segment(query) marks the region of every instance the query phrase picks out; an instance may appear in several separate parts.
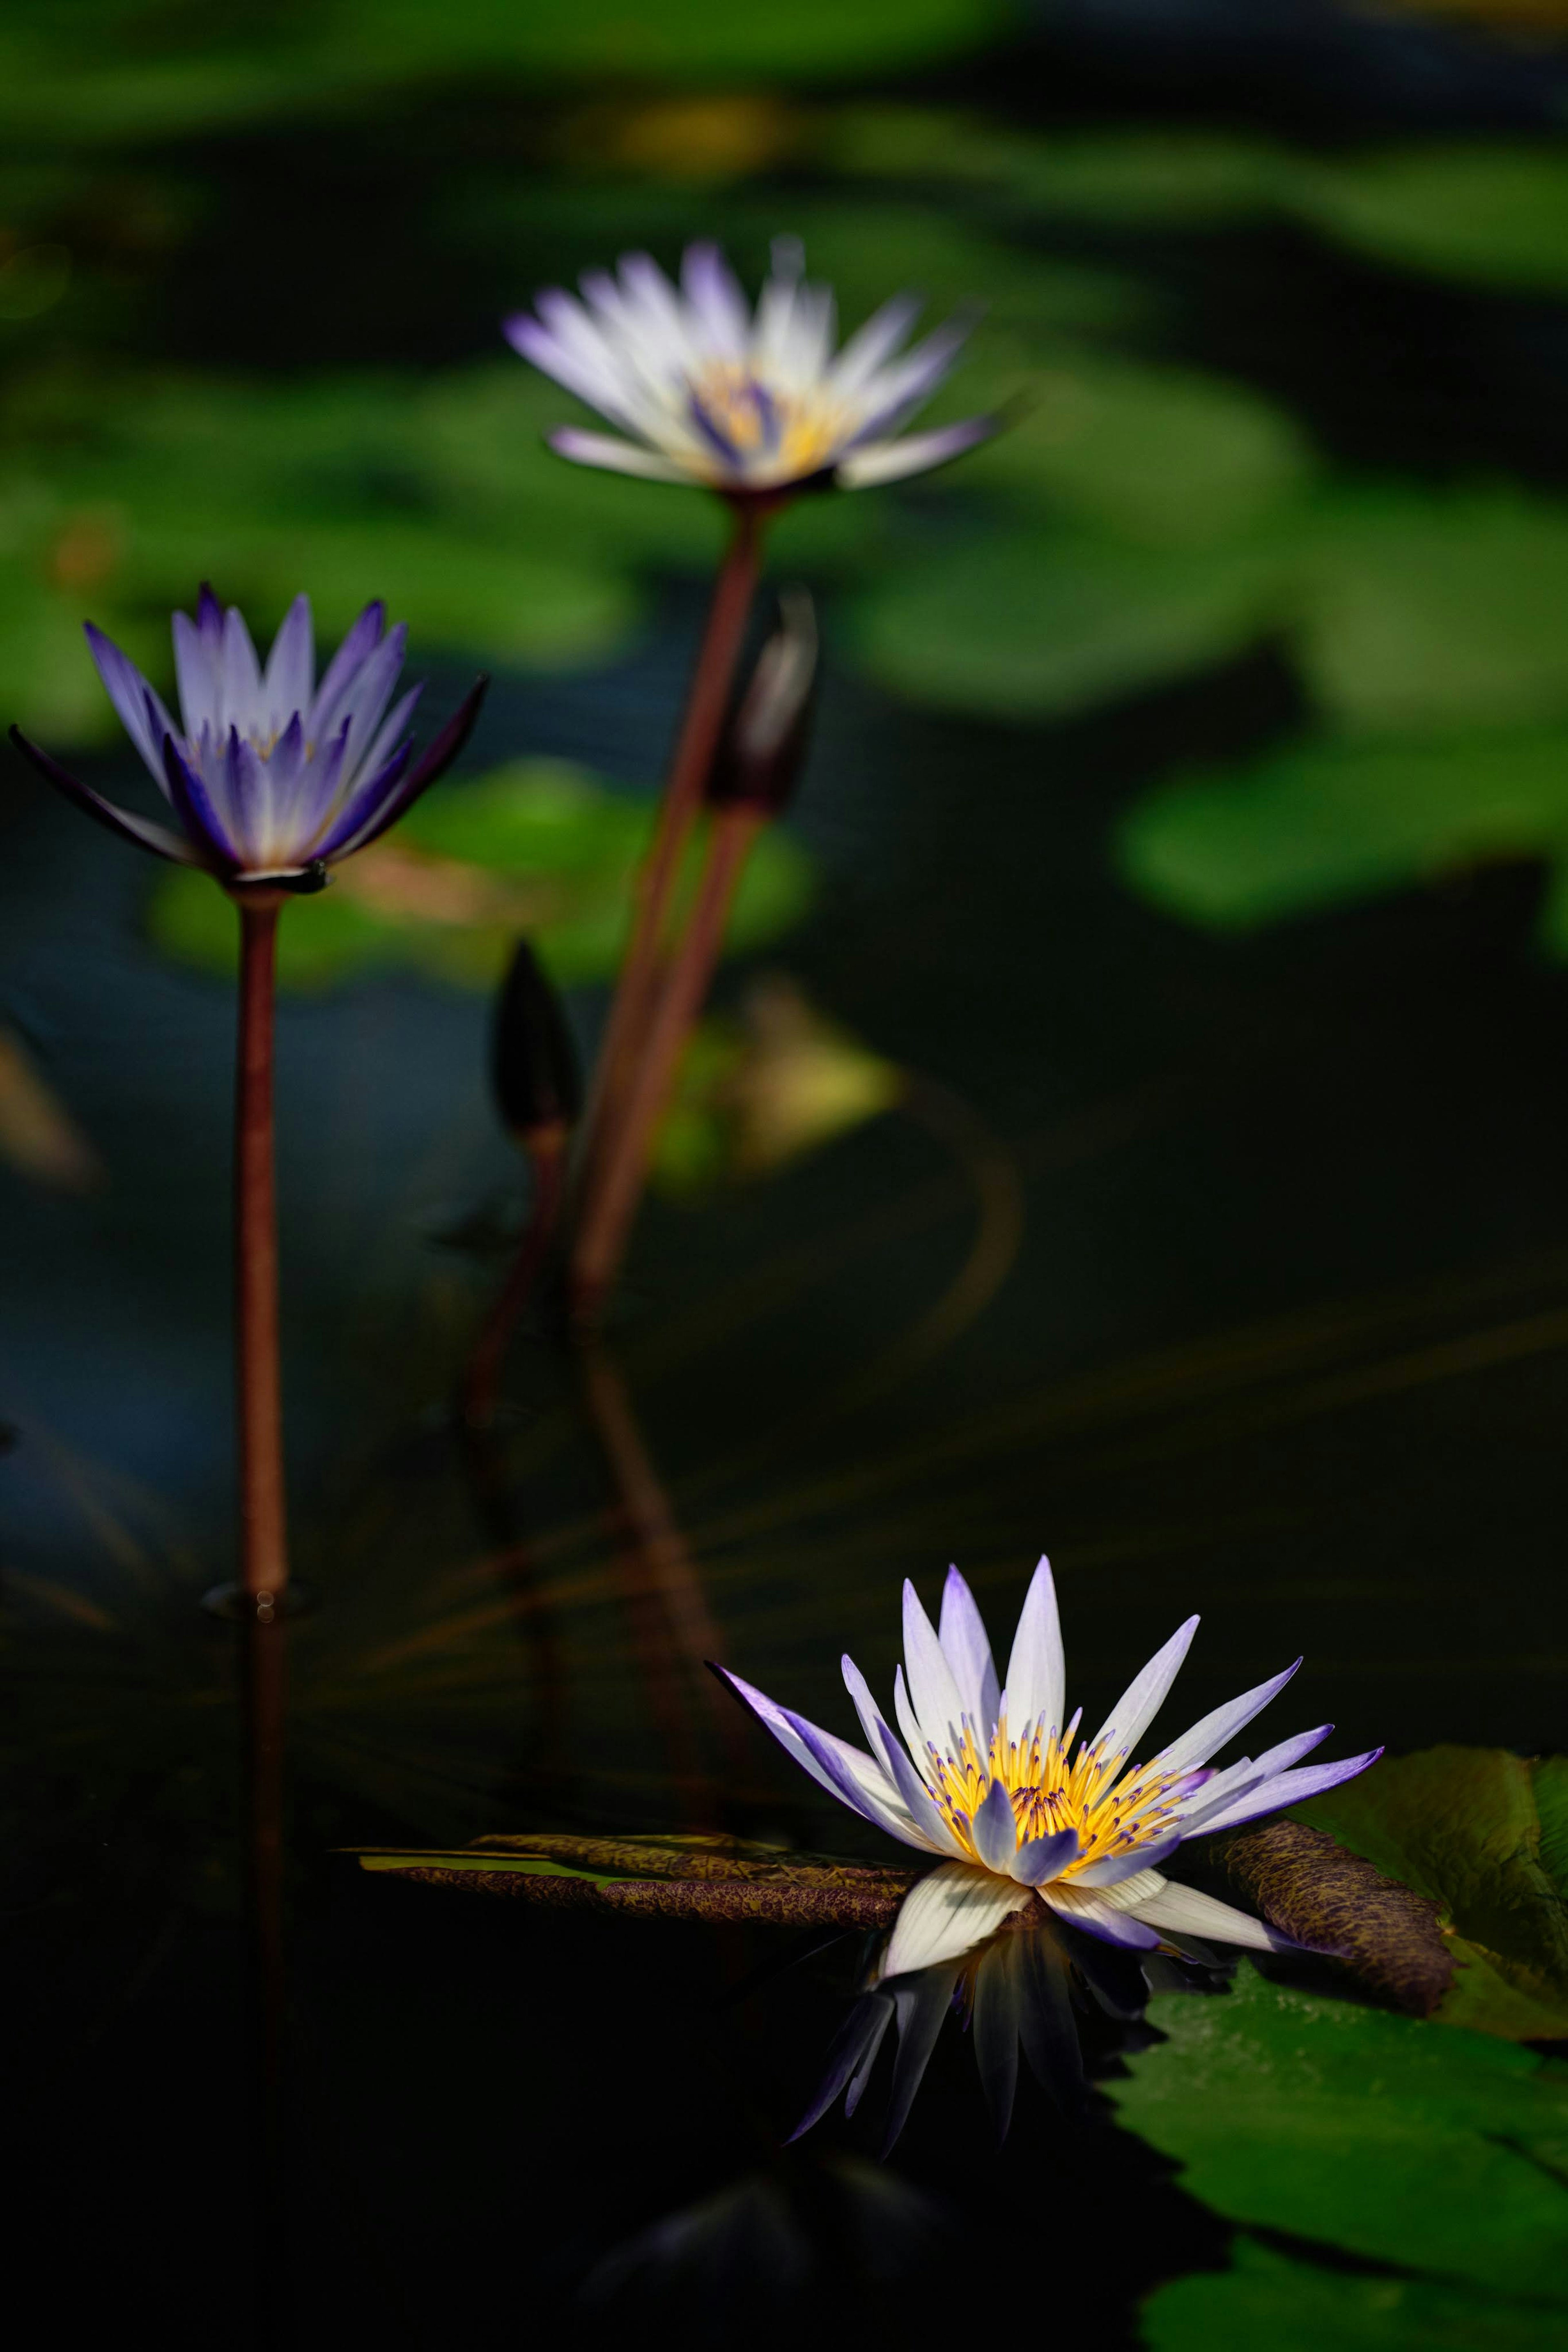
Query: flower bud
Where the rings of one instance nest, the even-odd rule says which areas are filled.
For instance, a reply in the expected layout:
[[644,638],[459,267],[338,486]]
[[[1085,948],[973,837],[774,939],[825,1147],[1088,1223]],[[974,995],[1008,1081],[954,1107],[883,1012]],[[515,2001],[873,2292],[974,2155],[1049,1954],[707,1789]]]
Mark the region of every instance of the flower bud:
[[495,1004],[491,1042],[491,1077],[494,1095],[504,1126],[525,1148],[549,1131],[564,1132],[576,1123],[581,1107],[581,1087],[575,1047],[555,992],[542,971],[527,940],[517,946]]
[[712,805],[749,807],[769,816],[777,814],[793,795],[807,748],[818,669],[819,642],[811,597],[803,588],[792,588],[780,594],[778,623],[763,646],[749,679],[721,738],[709,780],[707,797]]

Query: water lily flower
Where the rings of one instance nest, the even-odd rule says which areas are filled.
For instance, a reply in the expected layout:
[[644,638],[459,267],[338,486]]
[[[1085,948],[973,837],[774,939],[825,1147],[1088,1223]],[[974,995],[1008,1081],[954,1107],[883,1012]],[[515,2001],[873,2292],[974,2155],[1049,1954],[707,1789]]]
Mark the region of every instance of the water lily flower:
[[805,282],[800,240],[782,236],[774,242],[772,269],[753,313],[723,253],[708,241],[686,247],[678,289],[646,254],[623,255],[616,276],[599,270],[582,276],[582,301],[558,289],[539,293],[535,309],[504,321],[512,347],[629,436],[627,439],[564,425],[548,436],[554,450],[575,462],[667,482],[700,484],[735,496],[779,493],[816,479],[855,489],[924,473],[974,445],[996,428],[984,415],[899,439],[900,430],[947,374],[969,328],[953,320],[905,350],[921,305],[907,295],[889,300],[835,352],[836,311],[831,289]]
[[936,1631],[910,1582],[904,1586],[904,1667],[897,1672],[894,1706],[903,1741],[891,1731],[855,1664],[846,1655],[841,1667],[871,1752],[824,1731],[725,1669],[716,1669],[797,1763],[856,1813],[940,1863],[904,1899],[881,1966],[883,1979],[932,1967],[983,1942],[1013,1913],[1035,1901],[1103,1941],[1148,1951],[1184,1933],[1257,1948],[1291,1948],[1291,1939],[1228,1905],[1162,1876],[1160,1867],[1187,1838],[1230,1829],[1337,1785],[1375,1762],[1381,1748],[1341,1761],[1294,1769],[1333,1729],[1324,1725],[1217,1770],[1208,1761],[1280,1692],[1301,1660],[1215,1711],[1142,1762],[1132,1761],[1176,1677],[1200,1620],[1189,1617],[1135,1678],[1093,1738],[1074,1747],[1082,1710],[1066,1718],[1064,1658],[1051,1570],[1042,1558],[1030,1585],[1001,1686],[980,1612],[963,1577],[950,1569]]
[[135,664],[92,624],[85,627],[89,649],[110,701],[178,821],[178,831],[120,808],[77,779],[13,727],[11,739],[41,773],[90,815],[141,848],[211,872],[224,884],[319,887],[329,866],[362,848],[390,827],[456,757],[472,729],[486,683],[481,678],[417,762],[405,731],[422,690],[416,686],[389,709],[402,665],[406,627],[387,628],[382,602],[368,604],[316,684],[311,606],[306,594],[295,598],[263,668],[240,611],[223,608],[204,583],[194,621],[177,612],[172,623],[181,713],[179,725]]

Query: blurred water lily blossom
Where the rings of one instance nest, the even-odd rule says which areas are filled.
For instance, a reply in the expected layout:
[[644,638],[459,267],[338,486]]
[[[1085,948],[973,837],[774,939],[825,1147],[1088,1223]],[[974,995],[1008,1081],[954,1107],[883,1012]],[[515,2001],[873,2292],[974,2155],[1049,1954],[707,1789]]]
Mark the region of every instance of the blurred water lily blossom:
[[1341,1783],[1375,1761],[1381,1748],[1338,1762],[1292,1769],[1333,1729],[1327,1724],[1217,1770],[1208,1760],[1277,1695],[1301,1661],[1214,1711],[1142,1764],[1131,1760],[1175,1679],[1199,1621],[1190,1617],[1134,1680],[1093,1738],[1074,1746],[1082,1710],[1066,1720],[1064,1659],[1052,1574],[1040,1560],[1019,1620],[1004,1686],[999,1685],[985,1627],[965,1579],[950,1569],[936,1631],[909,1581],[904,1586],[904,1667],[897,1672],[894,1699],[903,1742],[890,1730],[853,1661],[844,1656],[842,1673],[870,1747],[869,1754],[821,1729],[723,1668],[717,1670],[800,1766],[863,1818],[942,1862],[904,1900],[881,1967],[883,1977],[901,1976],[961,1955],[1034,1899],[1104,1942],[1149,1950],[1183,1933],[1259,1948],[1290,1948],[1290,1939],[1227,1904],[1163,1877],[1158,1867],[1190,1836],[1228,1830]]
[[720,249],[704,241],[686,247],[678,289],[646,254],[623,255],[617,274],[589,272],[580,279],[584,300],[556,289],[538,294],[535,311],[507,320],[504,331],[517,351],[631,436],[628,440],[566,425],[548,436],[557,453],[580,463],[668,482],[695,482],[734,496],[783,492],[817,478],[846,488],[867,487],[925,472],[977,443],[994,429],[994,419],[980,416],[901,439],[894,436],[950,371],[968,327],[953,320],[905,350],[921,304],[906,295],[889,300],[835,352],[836,310],[831,289],[805,282],[800,241],[781,236],[754,314]]
[[406,730],[422,690],[416,686],[389,708],[402,666],[406,628],[387,629],[382,603],[368,604],[316,684],[312,614],[308,596],[297,596],[262,667],[240,611],[222,609],[209,586],[202,586],[195,621],[178,612],[172,622],[182,719],[179,725],[134,663],[89,623],[86,631],[92,657],[113,706],[180,824],[179,832],[120,808],[75,778],[13,728],[13,740],[39,772],[92,816],[144,849],[239,884],[319,882],[328,866],[375,840],[448,768],[471,731],[486,683],[482,678],[416,763]]

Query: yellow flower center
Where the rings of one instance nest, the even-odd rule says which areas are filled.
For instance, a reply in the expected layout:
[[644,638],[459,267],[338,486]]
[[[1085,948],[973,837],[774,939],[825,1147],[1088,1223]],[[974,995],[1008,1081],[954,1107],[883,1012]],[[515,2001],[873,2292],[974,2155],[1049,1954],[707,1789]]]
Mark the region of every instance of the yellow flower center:
[[743,465],[761,463],[769,474],[791,480],[821,469],[841,446],[852,423],[842,406],[817,394],[803,394],[765,383],[743,362],[715,362],[689,385],[692,417],[720,458],[729,452]]
[[1137,1766],[1118,1777],[1118,1759],[1085,1746],[1072,1760],[1057,1733],[1038,1727],[1024,1742],[1009,1739],[1006,1716],[997,1725],[988,1753],[981,1755],[967,1720],[956,1755],[927,1748],[933,1798],[967,1855],[980,1863],[970,1827],[976,1811],[998,1780],[1010,1796],[1019,1846],[1071,1829],[1079,1835],[1080,1855],[1056,1875],[1069,1882],[1081,1869],[1168,1834],[1174,1820],[1178,1790],[1191,1775]]

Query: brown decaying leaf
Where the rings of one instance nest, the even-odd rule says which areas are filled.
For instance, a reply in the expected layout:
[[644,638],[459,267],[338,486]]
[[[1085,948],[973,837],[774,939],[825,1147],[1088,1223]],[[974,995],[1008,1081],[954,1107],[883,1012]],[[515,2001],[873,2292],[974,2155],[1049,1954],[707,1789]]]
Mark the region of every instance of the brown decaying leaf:
[[[873,1866],[715,1835],[588,1837],[565,1832],[484,1837],[464,1851],[465,1855],[536,1859],[558,1867],[537,1874],[512,1865],[488,1870],[447,1855],[361,1858],[383,1874],[550,1907],[853,1928],[889,1926],[919,1871],[894,1866]],[[570,1870],[606,1874],[604,1877],[566,1875]]]
[[1215,1845],[1211,1855],[1240,1892],[1271,1924],[1314,1950],[1332,1954],[1387,2006],[1424,2018],[1434,2014],[1455,1980],[1455,1958],[1434,1902],[1379,1873],[1371,1863],[1343,1849],[1327,1833],[1283,1818]]

